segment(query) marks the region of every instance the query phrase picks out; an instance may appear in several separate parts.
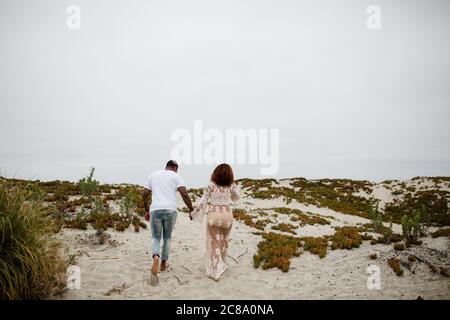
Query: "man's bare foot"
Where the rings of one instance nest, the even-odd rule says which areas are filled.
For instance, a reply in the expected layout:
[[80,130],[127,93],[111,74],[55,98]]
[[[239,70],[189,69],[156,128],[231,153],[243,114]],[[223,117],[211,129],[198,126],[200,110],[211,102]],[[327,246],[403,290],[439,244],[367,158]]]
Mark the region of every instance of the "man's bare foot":
[[153,262],[151,270],[150,281],[150,285],[153,286],[157,286],[159,281],[157,275],[158,271],[159,257],[155,255],[153,258],[154,259]]
[[158,273],[159,257],[155,255],[153,258],[153,265],[152,263],[151,273],[155,274]]
[[164,260],[162,260],[160,268],[161,273],[162,272],[168,270],[169,266],[169,264]]

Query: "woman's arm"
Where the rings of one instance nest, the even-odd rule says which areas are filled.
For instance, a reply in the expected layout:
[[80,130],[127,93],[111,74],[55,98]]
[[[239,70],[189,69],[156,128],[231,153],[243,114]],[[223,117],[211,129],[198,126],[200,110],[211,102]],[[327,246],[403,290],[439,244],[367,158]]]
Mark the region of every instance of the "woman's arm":
[[204,205],[208,204],[209,200],[212,190],[212,186],[211,184],[207,184],[209,185],[205,187],[203,191],[202,197],[198,200],[197,205],[197,206]]
[[207,204],[208,204],[209,200],[212,191],[212,187],[211,184],[204,188],[203,192],[202,197],[197,200],[194,211],[191,213],[192,219],[198,222],[201,222],[205,213]]

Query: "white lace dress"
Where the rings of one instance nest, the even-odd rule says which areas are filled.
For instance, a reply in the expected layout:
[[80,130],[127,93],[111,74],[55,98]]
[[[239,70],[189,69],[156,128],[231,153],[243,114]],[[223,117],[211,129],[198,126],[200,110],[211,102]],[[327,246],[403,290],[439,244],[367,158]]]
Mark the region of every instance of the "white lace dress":
[[192,213],[193,219],[197,221],[202,221],[204,215],[206,218],[206,259],[205,263],[206,271],[206,275],[218,281],[227,268],[226,260],[230,234],[233,221],[233,215],[230,207],[231,203],[240,199],[238,185],[233,184],[229,187],[218,186],[211,181],[210,184],[205,188],[202,196],[197,203],[195,209]]

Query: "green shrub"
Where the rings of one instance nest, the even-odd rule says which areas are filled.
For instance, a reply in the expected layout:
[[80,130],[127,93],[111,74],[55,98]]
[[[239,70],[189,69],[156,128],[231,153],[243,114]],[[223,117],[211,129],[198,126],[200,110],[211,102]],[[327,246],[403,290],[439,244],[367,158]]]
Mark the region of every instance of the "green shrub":
[[371,221],[372,225],[373,228],[375,232],[383,234],[385,230],[384,228],[385,228],[383,224],[383,219],[382,215],[378,209],[378,205],[374,207],[372,207],[369,211],[369,217]]
[[276,267],[285,272],[289,271],[290,265],[290,259],[294,256],[300,256],[300,248],[302,245],[300,239],[292,236],[274,233],[259,233],[263,238],[264,240],[258,243],[258,252],[253,257],[254,267],[257,268],[260,266],[265,270]]
[[401,221],[402,227],[403,235],[409,243],[417,243],[419,237],[426,234],[426,227],[421,223],[422,217],[422,212],[414,209],[410,215],[404,215]]
[[65,269],[66,265],[58,254],[58,243],[52,237],[54,228],[51,214],[47,210],[42,200],[32,191],[25,188],[13,186],[5,180],[0,177],[0,299],[4,300],[21,299],[42,299],[47,297],[56,290],[64,286]]
[[403,270],[401,267],[400,260],[396,258],[392,258],[388,260],[387,259],[387,263],[396,274],[398,276],[402,276],[403,274]]
[[349,250],[353,248],[358,248],[362,242],[362,238],[358,231],[358,227],[351,227],[347,226],[343,227],[337,229],[336,233],[332,237],[332,250],[339,249],[347,249]]
[[280,223],[280,224],[272,226],[271,228],[275,230],[277,230],[294,234],[296,234],[295,229],[296,231],[296,227],[294,225],[285,223]]
[[253,221],[252,216],[249,215],[244,209],[236,208],[237,209],[233,209],[233,216],[237,221],[241,221],[248,226],[251,227],[255,228],[259,230],[264,230],[265,226],[271,221],[266,219],[262,220]]
[[327,253],[328,241],[325,237],[303,237],[305,238],[300,238],[305,241],[304,242],[304,250],[309,252],[315,255],[317,255],[321,258],[325,257]]
[[134,198],[134,194],[132,190],[131,190],[127,192],[125,196],[121,201],[120,206],[122,214],[123,214],[128,217],[130,217],[132,216],[132,212],[136,205]]
[[80,180],[79,180],[78,184],[83,196],[88,197],[86,198],[91,198],[93,194],[97,191],[99,184],[99,182],[93,178],[95,169],[96,168],[92,167],[89,174],[85,177]]

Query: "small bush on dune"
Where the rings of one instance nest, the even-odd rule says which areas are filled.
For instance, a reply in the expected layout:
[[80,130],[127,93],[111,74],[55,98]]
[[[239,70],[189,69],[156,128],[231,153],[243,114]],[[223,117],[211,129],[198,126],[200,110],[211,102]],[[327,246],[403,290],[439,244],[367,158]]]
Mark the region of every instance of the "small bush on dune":
[[419,237],[426,234],[426,228],[422,222],[423,211],[413,210],[410,215],[404,215],[401,220],[402,226],[403,235],[406,239],[408,243],[414,244],[418,243]]
[[[389,223],[389,228],[383,225],[381,213],[378,210],[378,208],[373,208],[370,212],[370,217],[372,221],[370,224],[364,224],[364,230],[382,234],[382,237],[375,239],[372,238],[370,244],[376,244],[378,243],[383,244],[389,244],[392,242],[400,242],[403,238],[402,236],[393,232],[392,227],[392,222]],[[364,236],[364,240],[371,238],[368,236]]]
[[321,258],[325,257],[327,253],[328,242],[327,238],[323,237],[303,237],[302,240],[304,240],[304,244],[303,246],[305,251],[309,251],[311,253],[315,255],[317,255]]
[[339,249],[347,249],[349,250],[353,248],[357,248],[361,245],[362,241],[362,237],[359,233],[357,227],[342,227],[337,229],[336,233],[332,237],[332,250]]
[[371,244],[381,243],[388,244],[392,242],[398,242],[402,240],[402,235],[394,234],[392,228],[392,222],[389,222],[389,227],[383,226],[383,216],[379,210],[377,206],[371,208],[369,212],[369,216],[372,223],[364,225],[365,229],[369,231],[373,231],[373,232],[382,234],[382,237],[377,239],[372,239]]
[[92,195],[96,192],[99,186],[99,182],[93,178],[94,173],[95,169],[96,168],[92,167],[89,174],[85,177],[80,180],[79,180],[78,184],[83,196],[87,197],[87,198],[91,199]]
[[300,248],[302,245],[300,239],[292,236],[273,233],[260,233],[264,240],[258,243],[258,252],[253,257],[254,267],[257,268],[261,266],[263,270],[276,267],[280,269],[284,272],[288,272],[290,267],[291,259],[293,256],[297,256],[301,255]]
[[377,205],[376,207],[372,207],[370,211],[369,212],[369,216],[371,220],[374,231],[378,233],[384,234],[385,230],[385,228],[383,224],[383,219],[382,215],[379,210]]
[[54,290],[62,287],[65,274],[65,264],[58,254],[58,244],[51,237],[54,228],[51,216],[40,197],[36,197],[36,193],[21,187],[15,187],[0,177],[0,299],[6,300],[19,299],[43,299],[50,295]]
[[264,229],[268,222],[268,220],[261,220],[253,221],[252,216],[251,216],[243,209],[235,208],[237,209],[233,209],[233,216],[237,221],[241,221],[248,226],[251,227],[255,228],[259,230],[264,230]]
[[401,267],[400,260],[396,258],[392,258],[388,260],[387,261],[388,265],[392,268],[391,269],[395,272],[397,276],[402,276],[403,274],[404,273],[402,268]]
[[131,217],[132,215],[133,209],[137,208],[133,197],[134,193],[131,190],[126,193],[125,197],[121,200],[120,205],[121,210],[122,214],[126,216],[127,217]]
[[271,228],[275,230],[286,232],[294,234],[296,234],[295,229],[296,231],[296,227],[294,225],[285,223],[280,223],[280,224],[272,226]]
[[89,222],[91,222],[93,226],[96,230],[107,230],[109,226],[110,227],[114,227],[114,222],[111,216],[111,214],[109,210],[109,206],[105,206],[100,198],[97,198],[94,202],[94,207],[91,212],[88,218]]

